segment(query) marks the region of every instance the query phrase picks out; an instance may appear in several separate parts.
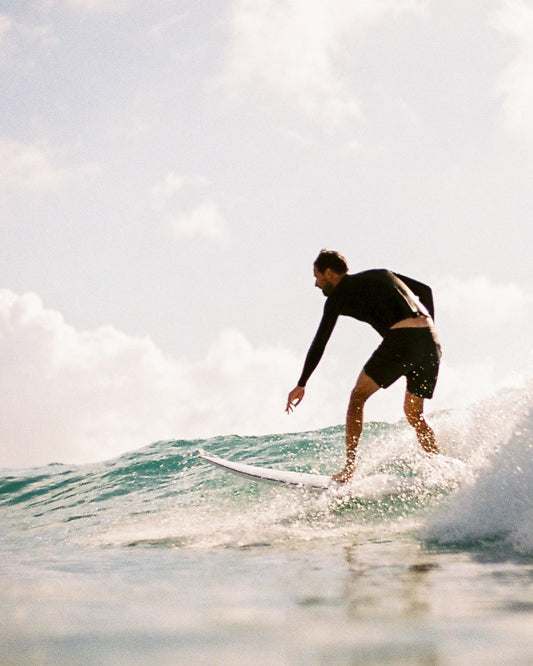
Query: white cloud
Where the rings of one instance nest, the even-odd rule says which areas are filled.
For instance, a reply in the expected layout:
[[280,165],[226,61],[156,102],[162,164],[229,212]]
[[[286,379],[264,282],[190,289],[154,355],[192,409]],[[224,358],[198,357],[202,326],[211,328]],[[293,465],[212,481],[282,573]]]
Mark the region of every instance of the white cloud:
[[439,319],[445,317],[452,321],[461,322],[462,326],[486,329],[489,324],[492,329],[495,325],[505,324],[510,325],[519,322],[530,315],[531,307],[533,303],[533,294],[514,283],[499,284],[491,282],[487,277],[481,276],[464,281],[454,277],[443,279],[436,285]]
[[100,460],[166,438],[191,438],[233,433],[257,434],[301,429],[302,423],[316,427],[329,425],[333,414],[332,405],[340,402],[334,388],[323,380],[317,379],[315,396],[309,399],[307,409],[289,417],[283,412],[285,396],[296,381],[301,361],[285,350],[277,348],[256,348],[237,330],[225,330],[215,341],[202,361],[191,363],[166,357],[149,338],[130,337],[110,326],[90,331],[79,331],[68,324],[60,313],[46,308],[36,294],[19,295],[7,290],[0,290],[0,348],[2,408],[0,412],[0,467],[22,467],[53,462],[78,463]]
[[127,9],[131,4],[131,0],[66,0],[68,5],[88,11],[117,11]]
[[162,181],[153,185],[150,191],[154,207],[162,207],[178,192],[187,185],[204,185],[206,182],[205,178],[199,177],[189,177],[170,171]]
[[252,88],[264,88],[266,98],[273,94],[283,103],[292,103],[305,112],[307,116],[326,126],[337,126],[360,115],[359,103],[343,73],[343,56],[367,25],[404,11],[419,13],[425,10],[425,2],[414,0],[337,0],[331,4],[319,0],[270,0],[258,3],[253,0],[234,0],[229,16],[230,36],[222,74],[217,83],[232,97],[239,97]]
[[158,40],[163,38],[167,32],[187,18],[190,14],[190,10],[186,10],[178,14],[171,16],[168,18],[155,24],[150,28],[149,33],[150,37]]
[[223,242],[229,240],[229,232],[226,220],[215,202],[207,201],[190,210],[182,215],[169,219],[168,223],[171,233],[176,239],[185,238],[201,238],[211,241]]
[[501,388],[516,386],[532,375],[533,365],[529,332],[533,325],[533,291],[513,283],[499,283],[482,276],[464,280],[452,276],[434,283],[437,330],[443,346],[442,366],[435,398],[431,406],[440,408],[453,407],[472,402]]
[[13,23],[11,19],[5,14],[0,14],[0,47],[4,37],[9,31],[12,27]]
[[56,189],[75,180],[91,178],[98,172],[98,166],[92,165],[66,167],[57,165],[57,157],[54,150],[45,144],[27,144],[0,137],[0,188],[9,189],[42,192]]
[[503,109],[506,125],[511,130],[533,139],[533,5],[522,0],[504,0],[499,10],[494,13],[492,23],[495,28],[503,34],[510,37],[516,44],[518,52],[515,58],[502,72],[497,84],[497,91],[503,98]]
[[[31,70],[42,56],[42,48],[58,45],[58,40],[54,35],[52,26],[18,22],[6,14],[0,14],[0,63],[9,69],[24,70]],[[33,46],[38,47],[35,51]]]
[[[0,389],[2,396],[0,415],[0,467],[24,467],[55,462],[82,463],[106,459],[162,439],[191,439],[225,434],[258,435],[267,433],[309,430],[342,423],[351,380],[330,357],[314,375],[304,401],[289,418],[284,412],[286,395],[296,382],[303,359],[284,348],[254,346],[239,330],[221,330],[201,361],[191,362],[166,356],[149,338],[131,337],[111,326],[81,332],[68,324],[59,312],[46,308],[36,294],[19,295],[7,290],[0,290]],[[454,407],[500,386],[503,380],[493,364],[450,366],[445,363],[436,400],[427,409]],[[400,383],[368,404],[367,420],[401,419],[402,387]]]

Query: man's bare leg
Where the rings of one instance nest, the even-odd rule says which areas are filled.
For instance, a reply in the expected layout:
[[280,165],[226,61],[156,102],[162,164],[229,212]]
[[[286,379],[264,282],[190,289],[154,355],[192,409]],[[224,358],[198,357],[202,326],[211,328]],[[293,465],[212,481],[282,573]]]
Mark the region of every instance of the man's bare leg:
[[367,375],[363,370],[359,376],[355,386],[351,393],[346,419],[346,463],[344,469],[340,472],[332,477],[335,480],[344,483],[348,481],[353,475],[355,468],[355,461],[356,451],[361,433],[363,428],[363,415],[364,405],[367,399],[380,388],[378,384]]
[[429,453],[438,453],[439,451],[434,432],[425,419],[423,412],[424,399],[414,395],[406,390],[404,405],[404,412],[410,425],[414,428],[419,442],[425,451]]

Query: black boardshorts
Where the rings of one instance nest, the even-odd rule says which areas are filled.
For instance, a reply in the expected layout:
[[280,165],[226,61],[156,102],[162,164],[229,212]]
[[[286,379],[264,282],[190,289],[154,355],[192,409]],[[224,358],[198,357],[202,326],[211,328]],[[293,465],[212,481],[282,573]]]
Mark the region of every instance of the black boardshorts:
[[441,354],[441,347],[434,329],[430,328],[398,328],[388,330],[380,345],[374,352],[364,367],[365,373],[382,388],[387,388],[403,375],[407,377],[407,390],[412,394],[422,398],[432,398],[437,381]]

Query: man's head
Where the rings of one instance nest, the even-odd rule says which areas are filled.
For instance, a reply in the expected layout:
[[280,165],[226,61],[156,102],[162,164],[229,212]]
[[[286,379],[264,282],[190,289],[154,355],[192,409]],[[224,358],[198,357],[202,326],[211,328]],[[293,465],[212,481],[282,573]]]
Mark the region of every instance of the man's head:
[[325,296],[329,296],[340,281],[348,271],[348,266],[345,258],[337,252],[332,250],[322,250],[319,254],[314,263],[315,286],[321,289]]

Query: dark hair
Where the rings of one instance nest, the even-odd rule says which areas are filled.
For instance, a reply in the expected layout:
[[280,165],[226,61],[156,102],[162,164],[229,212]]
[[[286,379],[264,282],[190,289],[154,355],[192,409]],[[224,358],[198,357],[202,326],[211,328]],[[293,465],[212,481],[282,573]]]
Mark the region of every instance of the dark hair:
[[340,275],[348,272],[348,266],[345,258],[337,251],[322,249],[314,262],[314,266],[318,272],[322,274],[329,268],[334,272]]

